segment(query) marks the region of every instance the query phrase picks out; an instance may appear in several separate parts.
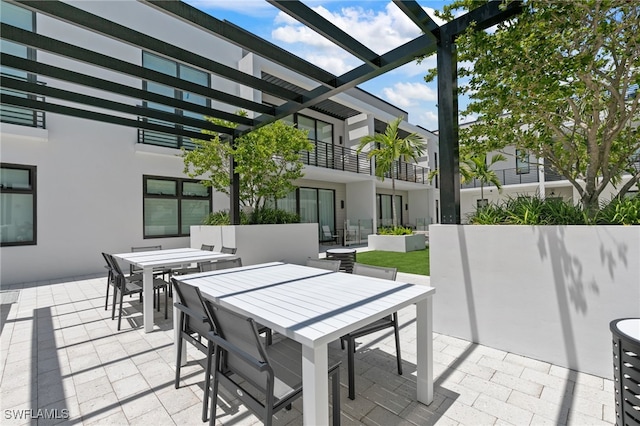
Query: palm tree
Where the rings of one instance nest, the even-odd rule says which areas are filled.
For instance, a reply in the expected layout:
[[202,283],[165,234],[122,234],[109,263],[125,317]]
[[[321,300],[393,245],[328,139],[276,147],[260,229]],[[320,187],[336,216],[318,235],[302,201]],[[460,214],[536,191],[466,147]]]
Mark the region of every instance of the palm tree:
[[501,183],[497,175],[494,170],[491,170],[491,166],[500,161],[506,161],[506,157],[501,154],[496,154],[492,156],[488,164],[486,163],[486,155],[482,154],[470,156],[464,159],[460,168],[460,172],[463,182],[471,181],[471,180],[476,179],[480,182],[481,194],[481,199],[484,200],[483,189],[484,185],[490,183],[496,186],[499,191],[501,190]]
[[375,157],[376,161],[375,174],[383,180],[388,173],[391,177],[392,183],[392,217],[393,229],[397,228],[396,200],[395,189],[395,177],[393,171],[394,167],[398,160],[407,162],[411,161],[416,162],[426,149],[426,144],[422,137],[415,133],[412,133],[403,138],[398,138],[398,129],[403,117],[399,117],[388,124],[384,134],[377,133],[373,136],[369,135],[362,138],[357,148],[358,153],[365,149],[371,142],[375,147],[366,154],[368,159]]

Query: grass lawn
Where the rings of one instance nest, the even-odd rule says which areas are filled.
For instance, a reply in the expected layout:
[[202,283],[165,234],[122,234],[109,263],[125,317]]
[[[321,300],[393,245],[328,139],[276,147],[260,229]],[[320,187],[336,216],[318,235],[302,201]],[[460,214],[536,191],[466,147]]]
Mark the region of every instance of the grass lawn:
[[375,266],[394,267],[400,272],[424,275],[430,275],[429,268],[429,248],[422,250],[403,253],[384,251],[378,251],[360,252],[356,254],[356,262]]

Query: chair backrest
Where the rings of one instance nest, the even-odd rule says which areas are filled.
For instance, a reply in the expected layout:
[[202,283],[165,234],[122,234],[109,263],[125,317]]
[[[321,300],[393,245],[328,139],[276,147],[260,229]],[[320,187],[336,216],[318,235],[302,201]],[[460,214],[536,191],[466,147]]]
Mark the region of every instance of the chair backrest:
[[118,286],[122,289],[126,284],[126,278],[117,260],[111,255],[106,253],[102,253],[109,268],[110,275],[114,282],[114,285]]
[[214,245],[202,244],[201,246],[201,250],[204,250],[213,251],[215,246]]
[[[180,301],[175,303],[176,307],[184,314],[184,319],[183,330],[188,331],[194,331],[204,336],[214,329],[205,308],[199,288],[187,284],[179,283],[175,278],[171,278],[173,287],[179,297]],[[187,309],[180,309],[182,307]]]
[[331,232],[330,227],[327,225],[322,225],[323,236],[325,237],[332,238],[333,236]]
[[217,261],[205,262],[198,262],[199,271],[202,272],[218,270],[227,269],[237,267],[241,267],[242,263],[241,258],[235,258],[231,259],[221,259]]
[[359,263],[353,263],[353,274],[385,279],[392,280],[396,279],[397,272],[397,268],[380,267],[376,266],[366,265]]
[[[137,252],[148,251],[161,250],[163,246],[159,245],[154,245],[152,246],[143,246],[131,247],[131,252]],[[137,273],[141,273],[143,272],[141,268],[134,267],[133,265],[130,265],[130,273],[132,274]]]
[[233,248],[222,246],[221,251],[221,253],[226,254],[236,254],[237,250],[237,248]]
[[340,260],[315,259],[308,258],[306,262],[306,266],[338,272],[341,264]]
[[213,340],[221,346],[224,351],[223,358],[223,365],[218,366],[227,375],[231,373],[237,374],[262,392],[267,392],[267,375],[273,371],[270,367],[264,368],[270,364],[263,344],[259,336],[258,327],[254,320],[227,309],[208,300],[204,300],[207,312],[214,325],[216,335]]

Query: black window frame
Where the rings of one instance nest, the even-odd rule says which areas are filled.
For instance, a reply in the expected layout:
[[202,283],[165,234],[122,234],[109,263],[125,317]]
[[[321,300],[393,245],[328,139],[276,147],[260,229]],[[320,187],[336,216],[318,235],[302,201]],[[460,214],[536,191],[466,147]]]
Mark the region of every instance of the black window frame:
[[31,194],[33,201],[32,208],[33,212],[32,223],[32,232],[33,236],[32,240],[25,241],[5,242],[0,242],[0,247],[19,246],[28,246],[37,245],[37,166],[11,163],[0,163],[0,169],[29,170],[30,189],[14,188],[6,188],[0,183],[0,193],[5,194]]
[[[183,183],[197,183],[202,184],[201,180],[152,175],[143,175],[143,198],[142,202],[143,206],[143,239],[171,238],[182,237],[188,237],[191,233],[182,233],[182,200],[202,200],[207,199],[209,204],[209,212],[211,212],[213,204],[212,199],[212,188],[209,186],[204,186],[207,190],[207,197],[200,196],[186,195],[183,194]],[[146,235],[146,225],[145,221],[146,213],[145,201],[147,198],[154,199],[175,199],[178,201],[177,212],[178,215],[177,234],[157,235]],[[176,195],[150,194],[147,193],[147,183],[149,179],[153,180],[157,180],[175,182],[177,190]]]

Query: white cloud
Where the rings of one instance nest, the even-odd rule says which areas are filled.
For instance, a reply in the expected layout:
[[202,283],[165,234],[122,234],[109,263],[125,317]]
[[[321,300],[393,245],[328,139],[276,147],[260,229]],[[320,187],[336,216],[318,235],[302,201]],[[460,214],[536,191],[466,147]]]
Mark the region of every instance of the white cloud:
[[393,85],[393,87],[387,87],[382,90],[384,98],[393,104],[403,108],[414,106],[426,101],[437,101],[437,92],[435,91],[424,83],[416,82],[408,82],[406,83],[400,82]]
[[269,14],[273,14],[274,9],[273,6],[263,0],[244,0],[240,1],[220,0],[184,0],[188,3],[202,10],[213,10],[218,9],[231,11],[244,14],[249,16],[262,17]]
[[[385,8],[377,11],[355,6],[348,6],[332,11],[321,5],[313,7],[314,11],[378,54],[383,54],[403,44],[420,35],[420,31],[403,12],[392,3],[388,3]],[[294,20],[283,12],[279,12],[274,21],[276,27],[272,32],[273,39],[290,45],[289,49],[309,60],[313,57],[313,62],[318,65],[327,64],[327,70],[334,73],[339,74],[360,65],[361,61],[326,39],[314,31]],[[414,76],[423,71],[415,71]]]

